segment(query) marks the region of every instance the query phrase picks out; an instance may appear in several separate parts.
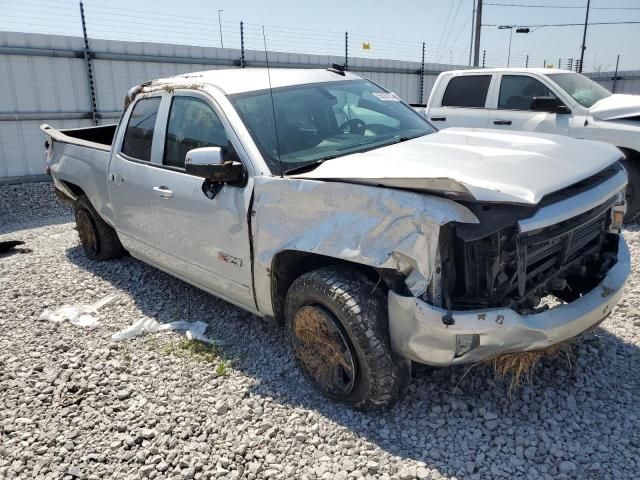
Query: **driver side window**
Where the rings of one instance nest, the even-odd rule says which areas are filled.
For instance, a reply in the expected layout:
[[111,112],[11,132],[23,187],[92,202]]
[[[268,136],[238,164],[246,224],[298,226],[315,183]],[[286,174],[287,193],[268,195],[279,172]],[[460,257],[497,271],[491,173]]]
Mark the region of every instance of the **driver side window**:
[[501,81],[498,103],[498,109],[517,110],[530,110],[531,103],[534,97],[556,97],[546,86],[539,81],[531,77],[523,75],[503,75]]
[[210,105],[198,98],[186,96],[175,96],[172,100],[166,132],[164,149],[163,164],[174,167],[184,168],[185,157],[188,151],[197,148],[212,146],[226,147],[229,141],[222,123]]

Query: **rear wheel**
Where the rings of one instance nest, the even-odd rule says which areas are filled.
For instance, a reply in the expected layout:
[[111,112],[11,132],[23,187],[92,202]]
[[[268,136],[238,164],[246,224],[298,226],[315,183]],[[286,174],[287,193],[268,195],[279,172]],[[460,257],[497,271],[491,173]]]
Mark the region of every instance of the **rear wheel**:
[[285,323],[296,358],[303,371],[317,389],[330,398],[362,410],[380,410],[388,407],[403,396],[411,376],[411,362],[399,356],[390,348],[386,294],[364,275],[355,270],[337,266],[331,266],[306,273],[293,282],[287,294],[285,309]]
[[120,257],[126,253],[114,229],[103,220],[95,210],[86,196],[82,195],[75,203],[75,218],[78,234],[84,251],[87,257],[96,260],[107,260]]

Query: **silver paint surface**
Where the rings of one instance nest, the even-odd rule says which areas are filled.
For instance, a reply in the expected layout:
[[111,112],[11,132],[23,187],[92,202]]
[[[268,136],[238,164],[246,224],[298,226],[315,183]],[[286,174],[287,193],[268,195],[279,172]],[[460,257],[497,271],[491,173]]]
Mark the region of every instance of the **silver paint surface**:
[[424,293],[433,272],[433,264],[441,225],[454,221],[477,224],[477,218],[466,208],[450,200],[406,191],[335,182],[325,182],[273,177],[256,177],[252,222],[255,258],[255,282],[259,310],[272,315],[270,278],[269,271],[274,257],[278,252],[291,250],[315,253],[379,268],[387,268],[399,271],[406,275],[406,284],[415,296]]

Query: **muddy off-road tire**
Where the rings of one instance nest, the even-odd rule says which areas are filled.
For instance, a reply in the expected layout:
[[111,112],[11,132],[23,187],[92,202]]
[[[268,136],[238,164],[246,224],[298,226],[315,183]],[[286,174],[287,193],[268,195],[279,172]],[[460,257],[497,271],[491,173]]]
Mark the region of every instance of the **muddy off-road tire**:
[[74,207],[76,224],[79,237],[84,251],[87,257],[94,260],[107,260],[123,256],[126,252],[121,243],[114,229],[105,222],[95,210],[87,197],[83,194],[76,202]]
[[625,219],[629,220],[636,216],[640,210],[640,155],[628,155],[628,158],[621,162],[628,174],[628,182],[626,194],[627,208]]
[[306,273],[294,281],[287,294],[285,308],[285,325],[297,360],[302,370],[318,390],[334,400],[361,410],[372,411],[386,409],[403,396],[411,377],[411,362],[393,352],[390,345],[386,294],[373,282],[358,271],[340,266],[330,266]]

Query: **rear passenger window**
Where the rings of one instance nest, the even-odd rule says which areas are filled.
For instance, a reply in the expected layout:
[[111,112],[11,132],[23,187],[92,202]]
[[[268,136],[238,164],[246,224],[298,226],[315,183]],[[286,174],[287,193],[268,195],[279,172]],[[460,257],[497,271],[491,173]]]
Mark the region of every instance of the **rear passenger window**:
[[227,147],[229,143],[224,127],[218,116],[206,102],[195,97],[177,96],[173,98],[167,125],[163,163],[165,165],[183,168],[187,152],[193,149],[211,146]]
[[529,110],[533,97],[555,96],[548,88],[539,81],[531,77],[522,75],[502,75],[498,104],[498,109]]
[[491,75],[469,75],[465,76],[458,76],[451,79],[448,84],[442,99],[442,106],[457,107],[481,108],[485,106],[486,99],[491,78]]
[[151,157],[151,150],[154,130],[157,114],[161,101],[160,97],[140,99],[134,106],[126,129],[121,152],[125,155],[138,160],[150,161]]

